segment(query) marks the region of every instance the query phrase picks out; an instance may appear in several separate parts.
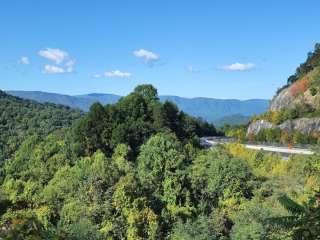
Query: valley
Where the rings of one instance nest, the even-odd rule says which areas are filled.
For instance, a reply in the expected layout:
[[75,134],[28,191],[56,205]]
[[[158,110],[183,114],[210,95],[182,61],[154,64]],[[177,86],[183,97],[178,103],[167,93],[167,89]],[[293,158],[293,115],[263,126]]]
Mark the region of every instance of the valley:
[[0,3],[0,240],[320,240],[320,67],[319,0],[297,1],[282,0],[236,1],[129,1],[9,0]]

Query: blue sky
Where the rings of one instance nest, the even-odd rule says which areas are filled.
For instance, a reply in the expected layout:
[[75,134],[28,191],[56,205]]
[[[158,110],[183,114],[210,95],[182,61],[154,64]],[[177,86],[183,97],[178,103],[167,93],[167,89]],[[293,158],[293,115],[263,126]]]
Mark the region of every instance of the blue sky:
[[137,84],[150,83],[158,88],[159,93],[189,97],[235,98],[239,99],[260,98],[271,98],[277,89],[285,83],[287,78],[304,59],[316,42],[320,42],[320,33],[319,22],[320,0],[242,0],[207,1],[165,0],[158,1],[142,0],[90,0],[57,0],[53,1],[33,0],[2,0],[0,4],[0,89],[11,90],[37,90],[69,94],[79,94],[95,92],[103,93],[128,94]]

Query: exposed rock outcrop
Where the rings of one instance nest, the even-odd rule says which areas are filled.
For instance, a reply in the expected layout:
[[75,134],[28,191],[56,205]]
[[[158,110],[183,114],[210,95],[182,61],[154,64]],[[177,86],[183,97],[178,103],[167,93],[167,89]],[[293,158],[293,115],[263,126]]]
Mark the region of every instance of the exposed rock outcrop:
[[[293,108],[298,105],[306,105],[313,109],[319,109],[320,107],[320,96],[318,92],[316,92],[313,94],[311,93],[311,89],[309,85],[309,82],[306,79],[302,79],[296,82],[295,83],[279,92],[271,101],[270,106],[270,111],[279,111]],[[314,86],[313,89],[315,89]]]
[[[262,129],[278,128],[289,133],[298,132],[308,135],[312,135],[316,134],[320,136],[320,66],[320,45],[316,45],[314,52],[308,54],[308,57],[305,62],[300,65],[294,75],[290,76],[288,79],[288,84],[281,89],[271,101],[269,110],[266,114],[261,116],[260,119],[266,119],[269,121],[263,120],[259,120],[251,123],[248,128],[247,134],[257,135]],[[268,121],[279,123],[279,125],[274,125]],[[308,116],[315,116],[312,118]],[[285,119],[291,119],[286,121]]]
[[270,111],[278,111],[294,107],[295,103],[294,104],[294,99],[290,91],[290,87],[283,89],[280,93],[273,98],[270,105]]
[[279,128],[289,133],[298,132],[308,135],[316,134],[320,134],[320,118],[299,118],[292,120],[288,120],[279,125],[275,125],[265,120],[259,120],[254,122],[250,124],[247,131],[247,135],[257,135],[261,130],[266,129],[272,129]]
[[295,131],[298,132],[308,135],[313,134],[319,134],[320,132],[320,118],[298,118],[300,119],[288,120],[278,126],[281,130],[284,130],[290,133]]
[[276,127],[275,125],[265,120],[259,120],[250,124],[247,131],[247,135],[257,135],[261,130],[266,129],[271,129]]

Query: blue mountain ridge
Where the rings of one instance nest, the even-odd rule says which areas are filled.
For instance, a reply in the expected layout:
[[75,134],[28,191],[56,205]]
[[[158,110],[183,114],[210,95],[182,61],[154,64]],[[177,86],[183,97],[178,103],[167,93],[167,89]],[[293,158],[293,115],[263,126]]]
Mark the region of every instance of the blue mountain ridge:
[[[241,124],[246,123],[250,116],[260,114],[268,110],[269,104],[269,100],[261,99],[238,100],[236,99],[220,99],[199,97],[193,98],[188,98],[176,96],[171,96],[160,96],[160,100],[163,102],[167,100],[174,102],[182,110],[187,113],[196,117],[200,117],[210,122],[215,123],[220,126],[226,123],[236,124],[241,123]],[[47,102],[65,105],[74,108],[78,108],[84,111],[88,111],[91,105],[95,102],[99,102],[102,104],[112,104],[117,102],[122,97],[114,94],[97,93],[93,93],[81,95],[76,95],[74,96],[61,94],[36,91],[7,91],[7,93],[22,98],[34,100],[42,103]]]

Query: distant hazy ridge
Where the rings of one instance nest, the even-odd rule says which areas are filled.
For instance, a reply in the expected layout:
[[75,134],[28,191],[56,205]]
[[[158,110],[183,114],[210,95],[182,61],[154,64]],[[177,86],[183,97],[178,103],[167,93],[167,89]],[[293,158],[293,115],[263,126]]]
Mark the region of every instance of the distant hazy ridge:
[[[197,117],[200,117],[206,120],[214,123],[218,125],[221,125],[225,123],[234,124],[245,123],[248,121],[249,117],[255,114],[260,114],[268,110],[269,104],[269,100],[257,99],[244,100],[226,99],[200,98],[186,98],[175,96],[160,96],[161,101],[169,100],[177,104],[179,108],[187,113]],[[8,91],[9,94],[23,98],[30,99],[40,102],[48,102],[65,105],[69,106],[73,108],[78,108],[87,111],[94,102],[99,102],[103,104],[111,104],[117,102],[121,96],[112,94],[100,94],[96,93],[83,95],[72,96],[53,93],[34,91]]]

